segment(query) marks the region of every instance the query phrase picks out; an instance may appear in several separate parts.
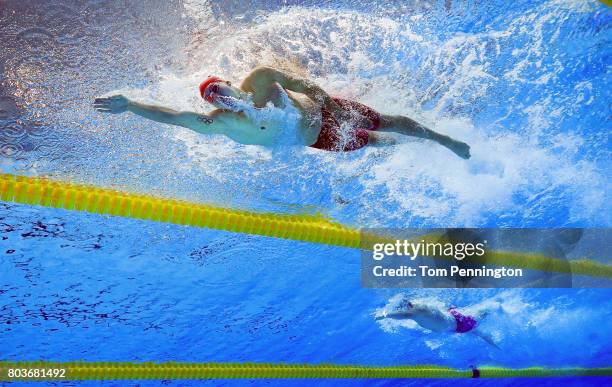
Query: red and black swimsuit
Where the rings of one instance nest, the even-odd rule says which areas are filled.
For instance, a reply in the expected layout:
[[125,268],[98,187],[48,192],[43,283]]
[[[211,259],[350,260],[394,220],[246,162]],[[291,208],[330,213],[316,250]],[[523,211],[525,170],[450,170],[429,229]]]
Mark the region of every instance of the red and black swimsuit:
[[333,100],[344,109],[360,114],[369,120],[371,124],[368,128],[353,128],[347,133],[342,133],[340,124],[328,110],[324,108],[321,109],[322,117],[322,126],[317,141],[310,147],[330,151],[351,151],[359,149],[367,145],[369,138],[368,130],[377,130],[380,126],[380,114],[371,108],[358,102],[332,97]]

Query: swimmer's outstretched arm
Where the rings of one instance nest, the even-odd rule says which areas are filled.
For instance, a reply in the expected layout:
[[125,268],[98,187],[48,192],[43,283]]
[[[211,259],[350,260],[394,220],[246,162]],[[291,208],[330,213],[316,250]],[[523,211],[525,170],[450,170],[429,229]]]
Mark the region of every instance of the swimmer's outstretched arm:
[[101,98],[96,98],[94,102],[94,107],[97,111],[115,114],[119,114],[128,111],[148,119],[158,122],[185,127],[204,134],[226,134],[227,129],[232,127],[232,121],[236,119],[236,114],[232,112],[220,112],[206,115],[201,113],[178,111],[161,106],[151,105],[145,104],[130,100],[122,95],[116,95],[111,97]]

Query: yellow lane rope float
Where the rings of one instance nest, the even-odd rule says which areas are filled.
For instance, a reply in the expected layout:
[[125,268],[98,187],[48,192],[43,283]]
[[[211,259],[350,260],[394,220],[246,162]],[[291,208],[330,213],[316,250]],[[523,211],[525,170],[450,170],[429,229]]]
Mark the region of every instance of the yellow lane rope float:
[[[3,201],[126,217],[243,233],[353,248],[362,248],[367,245],[361,243],[371,239],[372,235],[364,235],[358,230],[319,216],[263,213],[223,208],[158,197],[123,192],[91,186],[66,183],[42,178],[0,174],[0,199]],[[507,251],[488,251],[486,257],[486,264],[528,269],[541,270],[553,272],[569,272],[576,275],[586,275],[598,277],[612,278],[612,265],[588,259],[566,261],[537,254],[511,252]],[[429,235],[418,239],[440,238],[440,235]],[[470,263],[481,263],[474,259]]]
[[497,367],[484,367],[465,369],[458,369],[433,365],[393,366],[365,366],[322,364],[317,365],[254,363],[178,363],[174,362],[162,363],[98,362],[53,362],[33,361],[31,362],[0,362],[0,381],[98,380],[195,379],[302,379],[306,378],[313,379],[341,378],[345,379],[402,378],[490,378],[535,377],[588,376],[612,376],[612,367],[590,368],[552,368],[535,367],[516,369]]

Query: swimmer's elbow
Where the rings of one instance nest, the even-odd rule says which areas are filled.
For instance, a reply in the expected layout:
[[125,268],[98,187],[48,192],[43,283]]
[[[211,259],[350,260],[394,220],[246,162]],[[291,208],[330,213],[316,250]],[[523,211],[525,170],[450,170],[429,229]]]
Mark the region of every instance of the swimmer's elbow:
[[161,123],[179,126],[187,126],[188,122],[188,118],[185,113],[181,112],[174,111],[170,109],[164,109],[160,108],[153,111],[149,112],[149,114],[139,114],[145,117]]
[[174,112],[158,111],[156,115],[155,120],[162,123],[173,125],[180,125],[179,114],[181,113],[177,112]]

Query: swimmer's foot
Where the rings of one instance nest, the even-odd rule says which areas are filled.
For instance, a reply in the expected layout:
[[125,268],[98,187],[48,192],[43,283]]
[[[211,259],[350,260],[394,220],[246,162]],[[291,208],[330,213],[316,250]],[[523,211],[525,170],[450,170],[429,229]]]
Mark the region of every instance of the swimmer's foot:
[[470,146],[467,144],[463,142],[451,139],[445,146],[452,151],[457,155],[462,158],[464,159],[468,159],[471,157],[470,150]]

